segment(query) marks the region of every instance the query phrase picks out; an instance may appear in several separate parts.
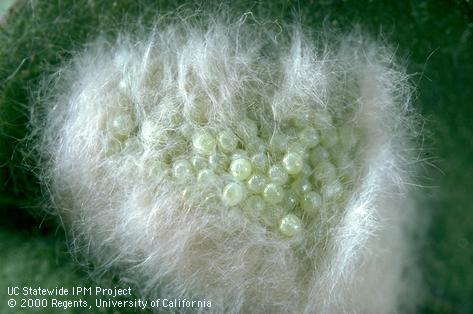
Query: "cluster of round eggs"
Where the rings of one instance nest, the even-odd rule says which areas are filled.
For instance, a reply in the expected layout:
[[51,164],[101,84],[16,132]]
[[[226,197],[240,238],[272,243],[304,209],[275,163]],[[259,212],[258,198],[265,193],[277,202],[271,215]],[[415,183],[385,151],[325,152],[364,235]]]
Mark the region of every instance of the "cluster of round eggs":
[[347,178],[353,178],[352,151],[357,139],[355,128],[347,126],[339,127],[330,126],[322,129],[309,125],[302,127],[293,125],[277,133],[269,134],[266,139],[259,133],[255,122],[250,119],[243,119],[244,131],[226,129],[216,132],[209,129],[184,127],[192,130],[183,131],[188,137],[187,141],[191,152],[190,158],[178,158],[173,161],[172,174],[178,181],[187,183],[191,180],[196,180],[197,184],[204,185],[219,182],[216,187],[220,189],[219,194],[220,204],[230,208],[237,208],[249,216],[261,219],[268,225],[278,228],[281,234],[288,237],[294,237],[301,233],[303,222],[316,220],[321,214],[321,209],[335,203],[340,207],[343,198],[345,185]]
[[[188,185],[195,180],[198,186],[211,186],[218,189],[218,205],[240,210],[248,216],[261,220],[268,226],[278,228],[281,234],[288,237],[294,237],[302,232],[302,224],[320,219],[329,208],[344,206],[345,199],[356,174],[354,147],[359,137],[359,132],[355,127],[346,125],[336,126],[332,122],[319,125],[316,120],[312,123],[302,122],[287,125],[277,132],[261,132],[253,119],[243,118],[238,128],[215,131],[209,128],[183,125],[177,135],[181,139],[179,153],[170,155],[170,172],[176,182]],[[126,148],[130,142],[137,141],[136,137],[129,137],[136,126],[131,115],[120,115],[111,122],[110,127],[115,139],[123,140]]]

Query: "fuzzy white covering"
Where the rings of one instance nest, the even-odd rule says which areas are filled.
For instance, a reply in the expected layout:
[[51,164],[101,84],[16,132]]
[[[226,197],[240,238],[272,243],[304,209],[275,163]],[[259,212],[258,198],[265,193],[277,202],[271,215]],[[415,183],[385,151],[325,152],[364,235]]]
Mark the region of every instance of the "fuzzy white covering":
[[[408,145],[413,124],[409,104],[411,89],[403,69],[396,65],[391,51],[355,31],[349,35],[305,35],[298,26],[276,26],[239,20],[232,24],[224,19],[195,23],[190,19],[156,27],[140,34],[122,32],[117,40],[98,39],[77,55],[46,83],[38,105],[34,107],[32,127],[39,153],[40,175],[52,207],[56,209],[71,237],[71,243],[83,261],[92,263],[97,274],[110,272],[139,289],[142,296],[212,300],[211,312],[278,313],[396,313],[408,299],[400,299],[408,289],[402,271],[408,266],[410,241],[405,228],[415,218],[409,199],[407,186],[412,168]],[[339,118],[347,111],[352,113],[349,122],[363,130],[364,138],[357,145],[363,159],[357,165],[360,174],[349,194],[347,205],[316,223],[304,231],[302,240],[287,239],[242,215],[206,212],[205,194],[196,186],[184,187],[174,184],[164,169],[154,166],[178,154],[190,154],[171,133],[186,123],[217,129],[228,126],[239,127],[241,113],[255,112],[261,128],[276,129],[289,118],[302,117],[311,111]],[[114,144],[108,125],[111,118],[124,113],[130,115],[136,123],[132,143],[127,140]],[[323,245],[305,245],[304,239],[321,236],[319,230],[326,232]]]

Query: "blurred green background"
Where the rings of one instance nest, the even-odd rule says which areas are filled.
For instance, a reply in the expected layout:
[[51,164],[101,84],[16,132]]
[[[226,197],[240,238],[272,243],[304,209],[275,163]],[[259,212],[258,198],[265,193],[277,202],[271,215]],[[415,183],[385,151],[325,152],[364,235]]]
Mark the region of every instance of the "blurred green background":
[[[405,64],[417,89],[413,107],[425,117],[424,136],[418,143],[424,148],[418,159],[422,161],[418,182],[425,187],[417,189],[419,209],[428,219],[427,235],[418,242],[418,256],[422,271],[424,287],[418,313],[473,313],[473,33],[473,4],[468,1],[354,1],[233,1],[225,4],[237,15],[251,10],[258,16],[277,21],[299,20],[309,28],[331,27],[344,31],[359,23],[369,33],[384,39],[395,47],[397,55]],[[120,1],[84,1],[17,1],[1,21],[0,32],[0,313],[8,313],[6,286],[39,285],[46,287],[81,285],[91,285],[84,269],[79,267],[67,251],[64,235],[57,222],[39,210],[37,204],[41,196],[34,176],[23,167],[22,146],[18,143],[26,134],[27,109],[37,88],[40,76],[54,72],[60,63],[66,61],[89,40],[102,33],[112,36],[121,25],[132,25],[139,15],[145,24],[151,22],[154,15],[168,12],[184,4],[190,9],[204,8],[202,4],[171,0],[157,1],[132,0]],[[0,11],[13,1],[0,1]],[[58,310],[57,313],[81,313],[81,311],[68,311]]]

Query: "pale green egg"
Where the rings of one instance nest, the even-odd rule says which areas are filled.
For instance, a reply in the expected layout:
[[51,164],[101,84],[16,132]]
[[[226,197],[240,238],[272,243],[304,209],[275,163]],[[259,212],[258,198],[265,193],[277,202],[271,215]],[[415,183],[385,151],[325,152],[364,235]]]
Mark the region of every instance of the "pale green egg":
[[233,160],[230,166],[230,171],[232,175],[236,178],[240,180],[244,180],[248,178],[251,175],[252,171],[252,166],[250,161],[246,159],[242,158],[238,158],[240,159]]
[[272,182],[276,183],[281,185],[286,183],[288,180],[288,174],[284,167],[281,165],[276,164],[276,165],[271,166],[268,172],[268,175]]
[[302,196],[302,207],[306,213],[310,215],[314,215],[321,208],[322,202],[321,196],[316,192],[314,191],[310,191]]
[[244,199],[245,195],[245,193],[244,188],[242,184],[237,182],[233,182],[228,184],[223,188],[222,195],[222,199],[225,204],[229,206],[234,206],[238,204]]
[[300,173],[303,168],[303,164],[304,166],[303,158],[297,153],[289,151],[284,157],[282,163],[286,170],[288,174],[294,175]]
[[267,183],[267,180],[262,176],[257,174],[252,176],[251,176],[248,181],[247,184],[249,190],[254,193],[261,193],[264,189]]
[[270,204],[276,204],[280,203],[283,199],[285,194],[284,193],[284,189],[280,186],[276,184],[272,183],[269,183],[265,188],[263,192],[263,196],[265,201]]
[[225,152],[229,153],[235,151],[237,147],[238,143],[238,139],[236,135],[231,131],[230,130],[226,130],[221,132],[218,134],[218,143],[220,148]]
[[262,152],[255,154],[251,157],[251,161],[255,169],[255,170],[259,171],[263,173],[267,170],[269,162],[268,158],[266,154]]
[[192,177],[193,173],[193,168],[190,162],[186,160],[179,160],[174,163],[173,167],[173,171],[174,177],[181,181],[189,178]]
[[193,146],[197,152],[206,155],[210,155],[215,152],[216,146],[216,141],[212,134],[209,134],[211,133],[205,131],[201,131],[194,135],[192,140]]
[[289,237],[293,237],[300,234],[302,230],[302,224],[300,219],[296,216],[292,214],[288,214],[282,218],[279,225],[279,229],[281,233],[285,236]]
[[200,183],[208,184],[215,183],[216,179],[216,175],[215,174],[212,170],[208,169],[204,169],[200,170],[197,176],[197,181]]

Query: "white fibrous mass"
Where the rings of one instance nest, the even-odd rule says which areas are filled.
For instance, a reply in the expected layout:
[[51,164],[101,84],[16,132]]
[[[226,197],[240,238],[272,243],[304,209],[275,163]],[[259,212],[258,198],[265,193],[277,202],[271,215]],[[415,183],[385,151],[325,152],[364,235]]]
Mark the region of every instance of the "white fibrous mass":
[[406,264],[409,240],[404,229],[413,216],[406,186],[413,168],[408,153],[413,127],[409,104],[410,88],[403,70],[396,65],[389,49],[363,37],[359,32],[341,36],[307,36],[296,26],[286,27],[274,34],[264,24],[247,22],[215,21],[194,24],[188,21],[162,23],[146,34],[120,34],[116,40],[99,39],[60,70],[37,106],[32,124],[36,132],[36,147],[40,154],[40,177],[78,252],[101,273],[110,272],[135,285],[143,296],[202,298],[212,301],[211,312],[332,313],[391,313],[397,310],[406,284],[402,274]]

